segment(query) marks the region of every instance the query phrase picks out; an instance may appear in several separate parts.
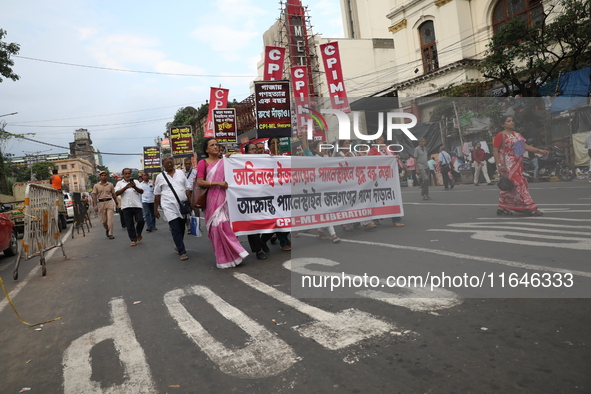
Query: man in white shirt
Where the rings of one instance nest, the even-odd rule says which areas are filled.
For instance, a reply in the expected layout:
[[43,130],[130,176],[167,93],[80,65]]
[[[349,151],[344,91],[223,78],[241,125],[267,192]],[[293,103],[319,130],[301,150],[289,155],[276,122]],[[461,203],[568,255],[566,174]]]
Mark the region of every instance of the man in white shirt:
[[169,156],[162,159],[162,164],[164,171],[157,176],[154,191],[155,196],[154,205],[154,217],[161,218],[157,206],[161,206],[166,220],[169,226],[177,252],[180,256],[180,260],[188,260],[184,243],[185,225],[185,219],[180,212],[180,206],[178,199],[181,203],[184,201],[190,201],[192,188],[188,180],[183,171],[174,168],[174,162],[173,157]]
[[196,170],[192,168],[192,161],[190,157],[184,159],[185,175],[188,181],[189,181],[189,185],[192,187],[194,182],[196,178],[197,172]]
[[121,197],[121,209],[125,222],[129,237],[131,242],[130,246],[136,246],[138,241],[142,241],[142,232],[145,222],[142,215],[142,204],[140,195],[145,191],[140,187],[140,183],[136,180],[131,179],[132,173],[130,168],[124,168],[122,172],[123,180],[120,180],[115,187],[115,194]]
[[141,196],[143,215],[147,227],[146,231],[150,232],[157,229],[155,225],[155,221],[156,219],[153,214],[154,210],[154,182],[150,178],[149,173],[143,173],[140,184],[141,187],[144,191]]

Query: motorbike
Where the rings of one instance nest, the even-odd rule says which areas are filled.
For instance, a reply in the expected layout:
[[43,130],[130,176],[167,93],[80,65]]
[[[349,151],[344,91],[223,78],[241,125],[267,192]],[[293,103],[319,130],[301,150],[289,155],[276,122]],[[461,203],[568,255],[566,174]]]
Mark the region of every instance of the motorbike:
[[[538,174],[538,178],[548,180],[556,176],[563,181],[571,181],[577,175],[574,167],[566,163],[566,153],[556,146],[551,146],[548,150],[550,155],[539,157],[538,162],[539,169]],[[523,159],[523,175],[530,181],[534,179],[534,166],[531,159],[524,156]]]

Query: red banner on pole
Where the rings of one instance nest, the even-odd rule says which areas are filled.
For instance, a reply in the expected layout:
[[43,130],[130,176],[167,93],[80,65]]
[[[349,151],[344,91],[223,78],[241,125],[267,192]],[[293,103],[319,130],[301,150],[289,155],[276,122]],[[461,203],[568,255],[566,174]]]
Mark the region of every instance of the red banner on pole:
[[210,94],[209,107],[208,114],[208,118],[204,135],[204,137],[213,137],[214,135],[212,115],[212,109],[226,108],[228,100],[229,93],[229,89],[211,87]]
[[266,81],[283,80],[283,69],[286,50],[286,47],[269,46],[265,46],[265,54],[264,71],[263,80]]
[[329,95],[331,99],[332,108],[346,112],[350,112],[350,108],[347,97],[343,76],[339,51],[338,42],[331,42],[329,43],[321,44],[320,47],[322,57],[327,81]]
[[311,106],[310,98],[309,81],[308,68],[305,66],[298,66],[290,68],[291,76],[291,82],[294,99],[295,113],[296,117],[297,135],[301,135],[306,133],[308,119],[312,119],[307,115]]

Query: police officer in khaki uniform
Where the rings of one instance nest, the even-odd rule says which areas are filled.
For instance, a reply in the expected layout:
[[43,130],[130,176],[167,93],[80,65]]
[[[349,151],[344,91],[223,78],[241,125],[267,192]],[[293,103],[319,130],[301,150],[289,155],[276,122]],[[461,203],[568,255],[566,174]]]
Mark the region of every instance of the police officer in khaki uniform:
[[116,198],[115,189],[112,183],[107,181],[107,172],[102,170],[99,174],[100,182],[94,185],[93,190],[93,198],[95,209],[95,211],[98,211],[100,220],[106,230],[106,236],[110,239],[114,239],[113,232],[113,223],[114,213],[116,206],[115,202]]

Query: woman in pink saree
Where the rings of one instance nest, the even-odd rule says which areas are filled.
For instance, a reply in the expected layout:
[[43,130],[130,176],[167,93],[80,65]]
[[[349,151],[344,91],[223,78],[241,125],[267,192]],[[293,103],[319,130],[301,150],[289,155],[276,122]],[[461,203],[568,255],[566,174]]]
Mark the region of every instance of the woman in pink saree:
[[211,138],[207,138],[203,144],[203,151],[208,157],[198,163],[197,180],[200,187],[209,188],[207,195],[207,201],[204,213],[208,235],[212,244],[216,260],[217,267],[223,269],[237,266],[249,253],[242,247],[232,229],[230,223],[226,193],[228,185],[224,177],[224,165],[220,153],[219,145],[215,139]]
[[523,175],[523,155],[526,151],[548,155],[547,151],[536,148],[525,143],[525,138],[520,134],[514,131],[515,126],[513,117],[509,116],[503,116],[501,120],[502,131],[495,136],[493,142],[493,151],[497,166],[500,174],[509,178],[515,187],[510,191],[500,191],[499,203],[497,211],[497,215],[512,215],[512,211],[524,214],[530,216],[542,216],[542,213],[532,199],[528,189],[528,183],[526,179]]

